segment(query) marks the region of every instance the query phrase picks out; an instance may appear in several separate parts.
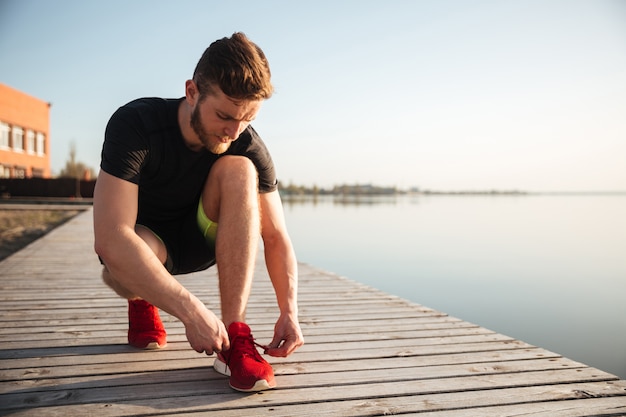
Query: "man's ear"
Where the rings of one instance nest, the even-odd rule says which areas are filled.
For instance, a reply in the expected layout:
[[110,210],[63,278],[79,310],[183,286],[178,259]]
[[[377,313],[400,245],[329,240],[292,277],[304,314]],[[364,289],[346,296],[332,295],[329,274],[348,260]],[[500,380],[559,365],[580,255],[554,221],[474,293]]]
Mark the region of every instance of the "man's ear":
[[185,93],[186,99],[189,103],[189,104],[193,106],[195,104],[199,97],[199,92],[196,83],[192,80],[187,80],[185,84]]

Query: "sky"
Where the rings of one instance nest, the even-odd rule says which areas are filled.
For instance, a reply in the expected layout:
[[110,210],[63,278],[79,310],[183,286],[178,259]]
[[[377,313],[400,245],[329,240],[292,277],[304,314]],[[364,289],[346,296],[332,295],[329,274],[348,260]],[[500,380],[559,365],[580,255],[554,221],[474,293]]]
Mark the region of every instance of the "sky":
[[77,159],[98,171],[104,129],[111,114],[125,102],[144,96],[181,97],[201,53],[213,41],[241,30],[263,49],[269,60],[276,93],[264,103],[254,125],[272,153],[279,179],[285,184],[327,187],[342,184],[370,184],[427,190],[626,191],[626,0],[391,0],[241,1],[233,2],[201,0],[113,0],[105,1],[63,0],[0,0],[0,82],[51,103],[51,158],[53,173],[59,173],[69,156],[71,144],[76,145]]

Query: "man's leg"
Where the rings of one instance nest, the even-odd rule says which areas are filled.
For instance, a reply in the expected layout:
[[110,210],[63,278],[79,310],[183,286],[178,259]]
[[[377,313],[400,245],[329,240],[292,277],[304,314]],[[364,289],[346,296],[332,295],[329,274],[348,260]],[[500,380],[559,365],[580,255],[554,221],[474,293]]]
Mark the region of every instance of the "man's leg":
[[258,353],[250,329],[245,323],[245,313],[252,282],[260,235],[260,217],[257,178],[256,170],[251,161],[243,157],[227,157],[220,159],[212,169],[203,194],[203,203],[207,216],[210,220],[218,223],[216,242],[216,261],[218,270],[223,321],[228,330],[231,345],[229,351],[219,352],[213,368],[218,372],[230,376],[230,387],[245,392],[257,391],[272,388],[276,385],[272,368]]
[[[167,258],[167,251],[163,242],[149,229],[141,225],[136,225],[135,230],[136,234],[143,239],[157,256],[162,263],[165,263]],[[102,274],[103,281],[121,297],[130,300],[139,298],[124,287],[113,277],[105,266],[104,266]]]
[[[129,321],[128,338],[129,345],[144,349],[158,349],[166,346],[166,332],[161,321],[158,310],[156,307],[139,298],[120,284],[104,266],[102,274],[103,281],[119,295],[124,298],[128,299],[128,317]],[[164,244],[152,231],[138,224],[135,228],[136,233],[147,243],[162,263],[165,263],[167,256],[167,252]]]
[[255,167],[248,158],[236,156],[224,156],[212,168],[203,193],[203,204],[208,218],[218,224],[215,250],[219,279],[222,314],[222,320],[227,328],[232,322],[244,322],[245,312],[251,286],[258,248],[260,232],[260,217],[257,184],[257,175]]

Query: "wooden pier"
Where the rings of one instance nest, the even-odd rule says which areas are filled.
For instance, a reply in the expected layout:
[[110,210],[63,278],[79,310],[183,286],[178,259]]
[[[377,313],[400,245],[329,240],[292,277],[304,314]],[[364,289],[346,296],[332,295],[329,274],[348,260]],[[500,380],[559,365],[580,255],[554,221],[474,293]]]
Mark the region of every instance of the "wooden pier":
[[[247,416],[351,416],[412,415],[446,417],[475,416],[626,416],[626,381],[554,353],[301,263],[300,268],[300,319],[307,344],[287,359],[268,358],[275,370],[278,388],[255,394],[243,394],[230,389],[226,378],[212,370],[213,358],[196,353],[188,345],[181,322],[163,312],[162,317],[168,333],[168,348],[158,351],[139,351],[126,345],[127,305],[101,282],[99,263],[94,253],[90,209],[0,263],[0,415],[9,416]],[[273,293],[264,265],[258,265],[247,319],[257,340],[269,343],[277,313]],[[211,270],[180,277],[181,281],[210,307],[219,310],[216,270]]]

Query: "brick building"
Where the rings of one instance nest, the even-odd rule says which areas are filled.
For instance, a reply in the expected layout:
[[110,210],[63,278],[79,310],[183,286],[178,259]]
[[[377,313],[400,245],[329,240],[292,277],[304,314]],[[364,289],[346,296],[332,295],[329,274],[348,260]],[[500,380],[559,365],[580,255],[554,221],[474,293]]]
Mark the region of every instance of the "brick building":
[[30,178],[34,177],[51,178],[50,157],[50,145],[49,124],[50,104],[42,100],[33,97],[0,83],[0,178]]

